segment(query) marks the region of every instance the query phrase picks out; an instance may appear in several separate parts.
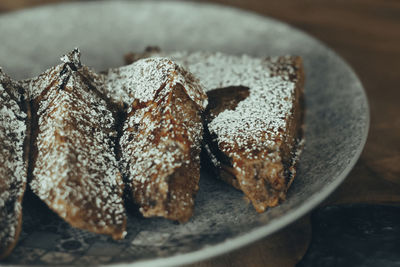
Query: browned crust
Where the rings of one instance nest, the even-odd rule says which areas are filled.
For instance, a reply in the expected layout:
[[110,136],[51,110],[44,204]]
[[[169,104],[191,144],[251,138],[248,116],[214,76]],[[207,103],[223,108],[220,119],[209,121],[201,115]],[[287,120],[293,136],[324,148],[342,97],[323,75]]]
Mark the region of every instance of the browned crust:
[[[124,218],[122,224],[110,224],[102,225],[97,222],[104,218],[99,218],[96,213],[88,214],[88,210],[94,210],[96,206],[95,199],[90,202],[82,202],[78,200],[72,200],[66,201],[60,200],[57,202],[54,201],[55,196],[51,195],[45,201],[48,207],[72,226],[81,229],[100,234],[110,235],[113,239],[117,240],[124,239],[126,232],[126,218]],[[35,179],[33,172],[38,158],[37,137],[40,132],[40,128],[38,124],[39,115],[37,113],[39,104],[43,99],[47,99],[51,90],[66,90],[55,75],[54,77],[49,77],[52,81],[39,96],[31,101],[32,119],[32,151],[30,159],[30,165],[29,174],[30,180]],[[73,74],[80,77],[86,84],[89,88],[81,88],[84,90],[89,90],[94,94],[100,98],[104,97],[96,88],[94,84],[92,84],[89,76],[87,70],[83,68],[78,70]],[[58,144],[70,142],[69,137],[56,136]],[[81,177],[79,176],[69,178],[72,183],[80,184]],[[78,129],[77,121],[73,119],[74,123],[68,127]],[[123,195],[123,185],[121,185],[121,189],[117,195],[122,199]],[[77,91],[72,92],[77,98],[82,98]],[[79,113],[84,117],[90,114],[84,114],[75,108],[75,112]],[[75,163],[76,159],[69,157],[70,164]],[[51,119],[51,113],[43,120],[46,121]],[[112,111],[116,111],[114,106],[107,107]],[[60,211],[57,206],[65,207],[65,210]],[[62,188],[64,183],[60,183],[56,188]],[[85,146],[89,148],[92,144],[86,142]],[[115,178],[122,180],[121,174]],[[96,222],[89,225],[88,221]],[[72,210],[78,210],[75,214]],[[54,104],[50,103],[48,108]],[[89,123],[87,126],[92,127]],[[99,195],[98,198],[103,199]]]
[[[267,155],[270,151],[252,151],[259,158],[267,158],[266,160],[250,160],[239,150],[234,151],[239,157],[231,158],[224,152],[224,148],[218,145],[216,136],[212,136],[207,129],[207,124],[213,120],[219,113],[227,109],[234,109],[238,103],[247,97],[246,92],[247,88],[240,88],[236,87],[217,89],[207,92],[210,105],[206,111],[205,120],[205,139],[210,151],[214,155],[208,155],[217,159],[216,165],[218,177],[238,189],[243,191],[248,199],[250,199],[257,212],[263,212],[266,208],[275,206],[285,199],[287,191],[295,176],[296,160],[296,155],[302,135],[303,111],[303,98],[304,72],[301,57],[292,57],[290,62],[286,62],[277,66],[273,73],[278,76],[289,66],[294,68],[296,72],[294,76],[288,77],[297,84],[295,86],[292,114],[287,122],[287,130],[283,135],[284,139],[279,148],[279,155],[282,160],[277,162],[268,159]],[[237,172],[233,167],[234,163],[241,168],[242,172]]]
[[[24,161],[26,166],[26,170],[28,169],[28,165],[30,150],[31,124],[31,111],[30,106],[27,102],[25,98],[26,94],[24,88],[16,84],[11,85],[11,79],[8,83],[3,84],[4,88],[10,97],[10,98],[15,100],[19,105],[21,110],[25,112],[27,116],[25,120],[26,124],[26,128],[25,139],[23,144],[24,148]],[[18,222],[16,231],[13,239],[14,241],[4,248],[4,244],[0,244],[0,260],[7,258],[13,250],[17,244],[22,227],[22,220],[23,212],[22,214],[22,207],[18,216]],[[26,189],[27,179],[27,170],[25,176],[25,181],[22,185],[22,192],[16,201],[22,206],[23,197]],[[11,91],[12,90],[16,91],[14,95]],[[18,94],[19,99],[15,98]],[[11,87],[18,87],[16,88],[9,88]]]
[[[193,143],[190,139],[188,130],[195,125],[202,126],[200,111],[197,105],[190,99],[185,90],[180,84],[177,84],[165,98],[158,102],[138,103],[134,103],[134,109],[131,113],[127,115],[127,119],[143,108],[149,108],[149,111],[142,117],[158,123],[156,128],[149,134],[145,134],[146,128],[146,124],[139,123],[135,129],[128,128],[127,131],[136,132],[131,142],[133,144],[143,138],[148,139],[147,146],[144,152],[150,150],[154,147],[167,146],[169,150],[174,150],[178,151],[179,159],[173,159],[182,162],[181,166],[172,170],[164,170],[164,166],[169,163],[165,162],[153,163],[150,164],[157,165],[159,171],[154,175],[147,175],[145,169],[140,175],[147,176],[146,181],[140,182],[133,177],[132,182],[130,183],[134,200],[140,207],[141,213],[146,217],[160,216],[174,221],[185,222],[189,220],[193,213],[194,205],[194,197],[198,190],[198,184],[200,177],[200,140],[197,140],[198,144]],[[129,154],[129,149],[122,145],[121,148],[124,153]],[[137,159],[133,157],[130,160],[130,164],[136,164]],[[167,108],[170,112],[162,112]],[[198,137],[202,137],[202,132],[200,132]],[[168,137],[166,142],[163,137]]]
[[[208,157],[209,163],[214,166],[215,174],[221,179],[237,189],[242,190],[251,201],[253,205],[258,212],[263,212],[268,207],[276,206],[286,198],[286,193],[293,181],[296,175],[297,157],[296,153],[302,149],[303,124],[304,110],[303,96],[304,92],[304,71],[301,57],[280,57],[276,63],[271,65],[272,76],[279,76],[289,74],[289,79],[295,82],[295,91],[292,114],[293,114],[287,122],[286,133],[284,133],[284,139],[279,149],[279,155],[282,160],[274,163],[267,160],[244,160],[246,155],[235,159],[229,157],[217,143],[216,136],[212,136],[208,131],[207,124],[213,120],[218,114],[226,109],[234,109],[238,103],[248,96],[248,89],[244,87],[238,87],[220,88],[207,92],[209,104],[204,117],[204,142],[203,149]],[[143,53],[130,53],[125,56],[125,61],[129,64],[142,58],[146,58],[159,52],[158,48],[154,49],[150,48]],[[253,154],[259,157],[264,156],[271,151],[253,151]],[[242,169],[245,174],[237,173],[233,167],[233,161]],[[296,71],[293,73],[287,70],[292,68]],[[235,151],[239,156],[241,151]],[[266,61],[271,60],[267,57]]]
[[304,69],[301,57],[294,57],[292,64],[296,71],[296,77],[292,77],[296,79],[295,87],[295,96],[294,107],[292,111],[293,116],[291,116],[288,122],[289,133],[286,140],[284,140],[281,157],[282,156],[285,167],[285,174],[288,178],[287,185],[287,189],[290,187],[296,175],[296,171],[298,160],[297,156],[295,154],[303,149],[303,145],[304,117],[305,110],[304,103],[304,90],[305,76]]

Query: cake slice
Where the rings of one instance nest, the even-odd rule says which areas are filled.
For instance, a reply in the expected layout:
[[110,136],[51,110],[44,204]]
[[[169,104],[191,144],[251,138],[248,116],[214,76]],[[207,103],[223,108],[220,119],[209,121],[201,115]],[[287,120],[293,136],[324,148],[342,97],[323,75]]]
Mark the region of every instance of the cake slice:
[[117,134],[115,127],[115,120],[105,101],[97,88],[98,82],[94,80],[90,70],[86,67],[81,65],[79,50],[75,50],[62,58],[63,63],[46,71],[38,77],[25,82],[30,94],[32,104],[33,122],[34,150],[32,158],[32,180],[30,184],[32,191],[63,219],[73,226],[97,233],[110,235],[115,239],[122,239],[126,233],[126,216],[124,208],[122,195],[124,186],[115,155],[115,142]]
[[154,58],[140,60],[130,65],[108,71],[106,82],[108,95],[115,102],[127,107],[122,136],[120,140],[122,171],[132,192],[132,196],[140,211],[146,217],[158,216],[182,222],[186,221],[192,216],[194,205],[194,198],[197,191],[200,174],[200,157],[203,128],[201,114],[207,104],[207,98],[198,82],[192,75],[170,60],[162,58]]
[[[209,156],[218,176],[236,188],[243,191],[258,212],[263,212],[268,207],[275,206],[286,197],[286,193],[296,174],[296,165],[302,145],[303,103],[303,92],[304,76],[301,58],[289,56],[266,58],[256,58],[244,55],[236,56],[219,53],[198,52],[192,53],[180,52],[167,54],[156,52],[152,53],[148,51],[142,56],[167,56],[184,66],[203,82],[209,101],[209,105],[205,113],[205,136],[204,148]],[[139,53],[125,56],[128,63],[141,57]]]
[[19,85],[4,74],[0,67],[0,260],[8,256],[17,243],[21,228],[22,222],[22,201],[26,186],[27,176],[27,166],[29,150],[29,107],[26,106],[23,97],[24,93]]

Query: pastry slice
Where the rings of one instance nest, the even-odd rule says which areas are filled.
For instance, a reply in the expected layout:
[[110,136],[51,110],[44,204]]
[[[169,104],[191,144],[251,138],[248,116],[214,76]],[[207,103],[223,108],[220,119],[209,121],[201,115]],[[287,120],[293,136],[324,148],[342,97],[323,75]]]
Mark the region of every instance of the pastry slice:
[[[246,56],[235,56],[218,53],[197,52],[193,53],[180,52],[167,54],[155,52],[152,56],[167,56],[184,66],[201,80],[209,98],[209,105],[205,113],[205,137],[204,148],[209,156],[219,177],[236,188],[243,191],[258,212],[262,212],[268,207],[275,206],[286,197],[286,193],[296,174],[296,165],[302,145],[303,103],[302,105],[304,77],[302,62],[301,58],[289,56],[268,58],[257,58]],[[136,53],[125,56],[128,62],[141,58]],[[144,56],[150,56],[148,51]]]
[[0,260],[8,256],[17,243],[21,228],[22,222],[22,200],[25,190],[27,178],[27,166],[29,150],[29,117],[29,110],[24,101],[22,88],[3,73],[0,68]]
[[192,75],[170,60],[163,58],[153,58],[140,60],[130,65],[109,71],[106,82],[108,94],[116,102],[124,103],[127,108],[123,132],[120,142],[122,170],[132,191],[132,196],[135,202],[140,208],[140,212],[146,217],[158,216],[177,221],[185,222],[192,216],[194,205],[194,198],[197,191],[200,174],[200,157],[203,128],[201,114],[207,104],[207,98],[198,82]]
[[79,50],[75,50],[62,58],[63,63],[46,71],[38,77],[26,82],[30,93],[34,122],[34,149],[31,187],[33,192],[55,212],[72,226],[97,233],[110,235],[115,239],[122,239],[126,233],[126,218],[122,196],[124,186],[114,153],[117,134],[115,127],[115,120],[104,99],[97,89],[97,84],[87,67],[81,65]]

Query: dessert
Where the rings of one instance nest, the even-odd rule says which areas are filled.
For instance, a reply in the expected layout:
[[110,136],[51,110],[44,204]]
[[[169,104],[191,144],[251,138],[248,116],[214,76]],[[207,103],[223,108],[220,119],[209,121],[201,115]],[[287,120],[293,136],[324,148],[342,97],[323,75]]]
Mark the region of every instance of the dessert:
[[[184,66],[203,82],[205,90],[209,98],[209,104],[204,118],[205,124],[205,141],[204,146],[219,177],[236,188],[243,191],[258,212],[263,212],[268,207],[276,206],[279,202],[285,199],[286,193],[296,174],[296,164],[302,146],[303,94],[304,75],[301,58],[288,56],[268,58],[255,58],[247,56],[233,56],[220,53],[197,52],[193,53],[180,52],[167,54],[156,52],[152,53],[148,52],[142,56],[167,56]],[[128,63],[141,58],[140,54],[132,54],[125,56]]]
[[29,142],[29,122],[29,108],[25,105],[23,89],[15,82],[5,75],[0,67],[0,260],[6,257],[12,250],[16,244],[21,230],[22,220],[22,201],[26,186],[27,176],[27,169]]
[[32,104],[33,128],[32,179],[30,183],[33,192],[63,219],[75,227],[98,233],[111,235],[114,239],[121,239],[126,235],[126,217],[122,197],[124,185],[118,167],[114,151],[117,134],[115,127],[115,120],[104,99],[97,87],[98,83],[87,67],[80,65],[80,51],[76,49],[62,58],[63,63],[48,70],[36,78],[24,82],[29,94]]
[[200,176],[200,155],[203,130],[201,115],[207,104],[207,98],[197,80],[192,75],[170,60],[163,58],[152,58],[137,61],[133,64],[109,71],[106,77],[106,92],[113,101],[127,107],[120,144],[122,171],[132,192],[132,196],[144,217],[160,216],[169,219],[185,222],[192,216],[194,204],[194,198],[198,188],[198,183]]
[[131,197],[145,217],[157,216],[181,222],[189,220],[192,215],[200,176],[200,153],[202,148],[218,177],[243,192],[259,213],[283,201],[296,173],[296,166],[302,147],[304,73],[301,58],[291,56],[260,58],[205,52],[188,53],[184,52],[165,53],[156,48],[149,48],[143,53],[133,53],[126,56],[129,65],[98,74],[80,63],[80,52],[76,49],[62,58],[63,63],[34,78],[20,82],[13,81],[0,70],[0,259],[4,259],[16,244],[22,225],[22,200],[27,182],[35,194],[63,219],[75,227],[121,239],[126,235],[126,217],[123,203],[124,181]]

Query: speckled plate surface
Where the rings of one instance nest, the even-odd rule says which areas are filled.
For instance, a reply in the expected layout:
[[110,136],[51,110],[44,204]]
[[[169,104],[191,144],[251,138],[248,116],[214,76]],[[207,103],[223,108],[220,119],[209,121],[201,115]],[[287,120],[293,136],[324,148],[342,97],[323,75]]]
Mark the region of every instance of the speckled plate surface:
[[287,202],[262,214],[257,214],[254,209],[243,200],[243,195],[229,186],[210,177],[207,170],[203,170],[200,188],[196,201],[195,215],[188,223],[180,225],[163,219],[144,219],[134,214],[129,215],[128,234],[125,240],[116,242],[107,237],[73,229],[45,209],[25,205],[23,231],[18,245],[6,263],[47,265],[62,264],[74,265],[95,264],[132,264],[136,266],[173,265],[188,263],[207,258],[242,246],[270,234],[292,222],[309,211],[329,195],[344,179],[357,160],[365,143],[369,124],[369,114],[367,100],[360,82],[349,66],[337,55],[318,41],[300,31],[278,21],[231,8],[183,2],[110,2],[77,3],[44,7],[0,16],[0,65],[15,78],[25,78],[38,74],[58,62],[59,56],[77,46],[82,50],[84,63],[99,70],[123,64],[122,54],[131,51],[140,51],[148,45],[158,45],[164,50],[207,50],[238,54],[246,53],[254,56],[293,54],[303,56],[306,73],[306,145],[301,158],[297,177],[288,193]]

